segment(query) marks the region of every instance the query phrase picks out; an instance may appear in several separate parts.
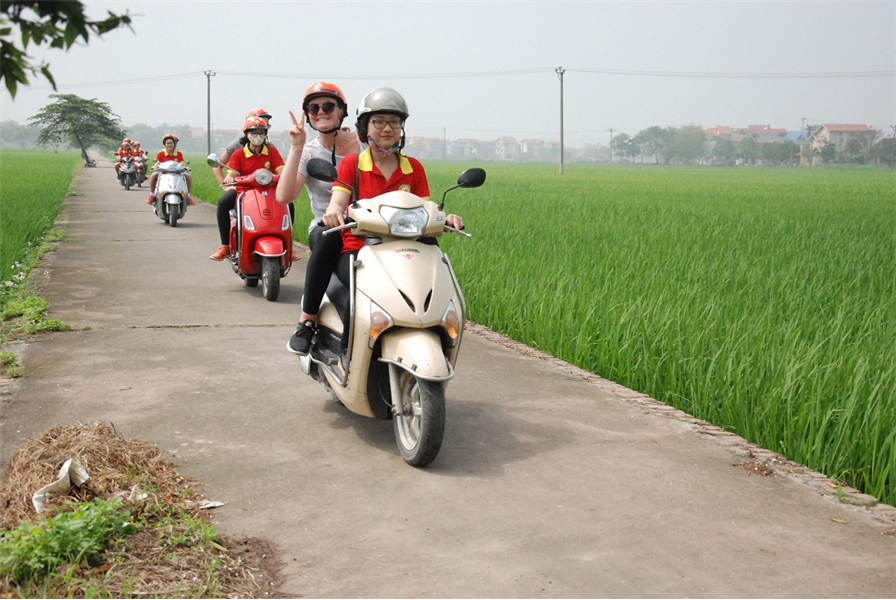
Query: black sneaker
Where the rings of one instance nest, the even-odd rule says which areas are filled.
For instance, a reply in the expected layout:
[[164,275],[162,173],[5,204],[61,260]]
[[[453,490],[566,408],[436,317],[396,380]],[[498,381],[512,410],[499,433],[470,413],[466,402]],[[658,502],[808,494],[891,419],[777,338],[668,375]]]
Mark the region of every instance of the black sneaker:
[[287,350],[293,354],[302,355],[306,355],[310,348],[313,337],[315,333],[315,323],[309,319],[304,322],[299,324],[287,344]]

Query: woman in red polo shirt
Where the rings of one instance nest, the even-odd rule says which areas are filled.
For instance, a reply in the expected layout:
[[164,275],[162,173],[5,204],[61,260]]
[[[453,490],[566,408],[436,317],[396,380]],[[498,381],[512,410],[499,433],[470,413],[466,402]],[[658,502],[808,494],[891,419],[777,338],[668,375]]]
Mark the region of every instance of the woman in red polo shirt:
[[[185,160],[184,155],[180,151],[176,149],[179,139],[174,133],[168,133],[163,136],[162,141],[164,148],[158,152],[155,158],[156,163],[171,161],[175,161],[183,163]],[[151,204],[155,202],[154,191],[158,173],[153,169],[150,179],[150,194],[145,204]],[[188,194],[187,199],[189,205],[194,205],[195,201],[189,195],[192,185],[192,175],[188,172],[185,174]]]
[[[230,155],[227,174],[224,178],[224,183],[233,183],[237,172],[243,176],[252,174],[259,169],[264,168],[276,174],[280,173],[284,166],[284,161],[278,150],[267,143],[268,123],[260,116],[250,116],[244,123],[244,136],[241,140],[243,147],[236,150]],[[231,249],[229,245],[230,227],[230,212],[234,207],[238,193],[246,189],[239,186],[232,187],[220,197],[217,207],[217,220],[221,244],[209,258],[218,262],[230,255]],[[294,251],[292,260],[298,260]]]
[[[428,200],[430,193],[423,165],[415,158],[404,156],[401,152],[405,142],[404,124],[410,113],[404,99],[395,89],[383,87],[373,90],[365,96],[358,109],[356,126],[360,140],[368,144],[368,148],[359,154],[343,158],[338,167],[338,179],[348,182],[354,181],[357,168],[359,198],[370,198],[389,191],[404,190]],[[347,286],[352,253],[357,252],[364,244],[364,240],[344,229],[341,253],[330,244],[315,245],[307,267],[301,318],[297,327],[287,344],[287,351],[301,355],[308,352],[315,331],[320,305],[333,270]],[[333,185],[329,206],[321,219],[327,228],[344,224],[344,217],[351,198],[351,191],[336,181]],[[463,229],[463,222],[460,216],[451,214],[446,219],[446,224],[457,229]]]

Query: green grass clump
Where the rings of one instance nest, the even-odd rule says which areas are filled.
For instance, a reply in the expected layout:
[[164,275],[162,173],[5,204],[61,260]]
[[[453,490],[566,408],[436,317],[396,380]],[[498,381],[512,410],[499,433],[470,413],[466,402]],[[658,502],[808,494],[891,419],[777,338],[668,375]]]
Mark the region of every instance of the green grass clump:
[[130,513],[120,507],[120,501],[106,502],[96,498],[94,501],[72,505],[73,510],[58,513],[50,518],[33,523],[24,521],[14,530],[0,532],[0,577],[10,577],[19,588],[41,584],[45,578],[61,575],[61,569],[66,566],[71,570],[77,568],[82,561],[95,561],[113,536],[132,533],[137,529],[129,522]]

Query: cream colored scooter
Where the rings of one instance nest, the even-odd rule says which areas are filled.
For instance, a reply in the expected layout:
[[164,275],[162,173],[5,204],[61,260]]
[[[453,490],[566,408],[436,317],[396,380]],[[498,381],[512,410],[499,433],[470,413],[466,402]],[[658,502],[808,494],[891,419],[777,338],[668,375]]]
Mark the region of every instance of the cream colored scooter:
[[[445,392],[448,381],[452,379],[462,337],[466,313],[464,299],[450,261],[435,242],[444,231],[456,231],[445,224],[444,200],[449,190],[479,187],[485,182],[485,171],[474,167],[461,174],[456,185],[445,192],[440,205],[407,192],[396,191],[351,203],[346,225],[328,230],[324,235],[341,235],[341,229],[351,228],[354,235],[366,238],[365,246],[356,254],[348,289],[334,275],[320,309],[318,327],[310,352],[299,359],[303,372],[321,382],[350,411],[368,417],[393,420],[396,440],[403,459],[412,466],[425,467],[436,458],[442,443],[446,415]],[[309,176],[325,181],[336,181],[336,170],[328,161],[312,158],[307,167]]]

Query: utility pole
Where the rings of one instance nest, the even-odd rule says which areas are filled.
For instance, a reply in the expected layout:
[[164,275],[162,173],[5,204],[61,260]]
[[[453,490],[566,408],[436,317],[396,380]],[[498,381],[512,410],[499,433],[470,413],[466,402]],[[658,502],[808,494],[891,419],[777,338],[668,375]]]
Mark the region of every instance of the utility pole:
[[805,164],[806,160],[805,148],[806,136],[806,118],[801,118],[801,125],[800,148],[801,151],[800,156],[800,161],[801,165]]
[[609,146],[610,154],[610,164],[614,163],[613,162],[613,134],[615,130],[611,128],[608,130],[610,134],[610,142]]
[[443,127],[443,160],[447,160],[447,136],[446,129],[447,128]]
[[891,169],[896,165],[896,125],[891,125],[891,129],[893,130],[893,137],[892,135],[893,140],[891,144],[891,148],[893,156],[893,159],[891,163]]
[[560,146],[559,169],[559,174],[563,176],[564,170],[564,124],[563,75],[566,71],[561,67],[554,69],[558,76],[560,83]]
[[210,81],[211,77],[216,75],[216,73],[210,70],[204,72],[207,78],[207,144],[208,146],[207,153],[211,155],[212,135],[210,109]]

